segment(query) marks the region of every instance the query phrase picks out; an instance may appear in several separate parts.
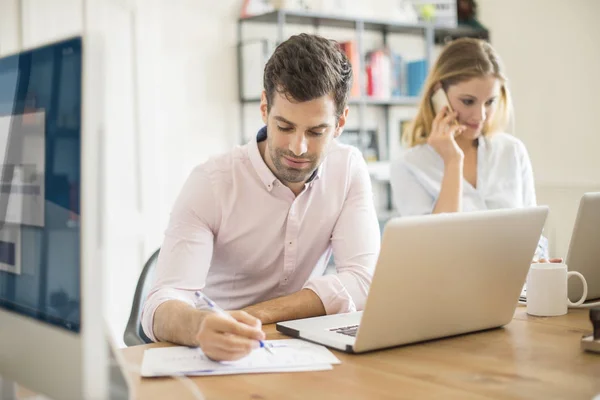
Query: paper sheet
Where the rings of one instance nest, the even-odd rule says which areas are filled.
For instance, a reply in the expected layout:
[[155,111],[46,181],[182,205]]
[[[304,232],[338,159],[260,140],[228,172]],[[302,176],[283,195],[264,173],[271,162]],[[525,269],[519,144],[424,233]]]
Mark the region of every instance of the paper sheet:
[[245,358],[230,362],[219,362],[211,360],[205,356],[201,349],[182,346],[151,349],[145,351],[142,366],[142,377],[177,375],[192,375],[196,376],[268,372],[286,372],[309,371],[331,369],[331,364],[337,364],[341,362],[324,346],[314,344],[297,339],[286,339],[284,340],[265,341],[273,350],[275,354],[271,354],[263,348],[257,349]]

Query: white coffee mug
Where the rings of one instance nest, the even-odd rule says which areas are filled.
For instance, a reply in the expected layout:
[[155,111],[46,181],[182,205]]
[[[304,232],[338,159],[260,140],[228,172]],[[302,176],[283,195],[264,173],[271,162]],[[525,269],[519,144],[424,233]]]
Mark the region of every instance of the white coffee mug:
[[[577,306],[582,304],[585,300],[587,296],[587,283],[583,275],[575,271],[567,271],[567,265],[563,263],[536,263],[531,265],[527,279],[526,295],[527,313],[536,316],[557,316],[566,314],[569,306]],[[567,279],[572,276],[576,276],[580,278],[583,284],[583,293],[580,300],[574,303],[568,299],[567,290]]]

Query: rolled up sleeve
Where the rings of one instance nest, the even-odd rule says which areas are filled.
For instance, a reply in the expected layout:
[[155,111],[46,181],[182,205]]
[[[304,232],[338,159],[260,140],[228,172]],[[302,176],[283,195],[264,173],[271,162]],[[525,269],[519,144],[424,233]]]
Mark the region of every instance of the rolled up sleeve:
[[351,159],[351,172],[349,182],[349,189],[339,217],[333,230],[331,241],[337,274],[314,277],[307,282],[304,287],[314,291],[322,301],[327,314],[351,312],[363,309],[365,304],[380,248],[380,230],[374,204],[371,182],[366,164],[358,151]]
[[151,340],[156,341],[153,329],[155,312],[160,305],[169,300],[177,300],[191,305],[195,304],[194,292],[204,288],[212,257],[214,234],[219,211],[217,207],[210,180],[201,167],[197,167],[190,175],[178,197],[172,210],[169,223],[157,262],[155,280],[146,300],[142,312],[142,327],[145,333]]

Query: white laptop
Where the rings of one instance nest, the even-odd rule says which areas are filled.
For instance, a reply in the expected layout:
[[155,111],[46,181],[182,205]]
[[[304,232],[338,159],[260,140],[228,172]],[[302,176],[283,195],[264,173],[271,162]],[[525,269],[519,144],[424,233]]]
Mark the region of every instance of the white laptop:
[[511,321],[532,259],[548,213],[548,207],[533,207],[522,209],[483,211],[397,218],[390,220],[384,228],[381,250],[364,311],[282,322],[276,325],[279,332],[347,352],[357,353],[499,327]]
[[[567,255],[565,262],[567,264],[569,271],[578,271],[585,277],[588,288],[587,300],[596,300],[600,299],[600,192],[584,194],[581,200],[573,230]],[[575,301],[580,299],[583,291],[583,286],[580,280],[576,279],[569,279],[568,290],[568,295],[571,300]]]

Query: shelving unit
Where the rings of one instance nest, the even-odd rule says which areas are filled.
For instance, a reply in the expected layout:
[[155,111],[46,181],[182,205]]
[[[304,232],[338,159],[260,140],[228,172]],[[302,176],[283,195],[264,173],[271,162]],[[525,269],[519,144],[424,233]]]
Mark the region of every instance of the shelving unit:
[[[360,67],[354,77],[362,81],[363,65],[366,53],[363,44],[363,36],[365,31],[371,31],[380,32],[383,36],[383,44],[387,45],[387,36],[392,33],[416,35],[425,37],[425,52],[427,61],[431,60],[434,41],[434,25],[421,23],[413,24],[397,23],[389,21],[355,18],[344,16],[338,16],[302,11],[277,10],[269,13],[239,19],[237,27],[238,41],[238,58],[239,100],[242,105],[259,102],[260,98],[245,98],[242,89],[244,85],[242,69],[244,64],[241,48],[243,41],[243,24],[250,23],[277,24],[277,43],[281,43],[284,39],[284,28],[286,24],[303,25],[317,27],[328,27],[350,29],[354,29]],[[364,88],[361,87],[362,95],[358,98],[350,99],[350,105],[359,106],[359,130],[363,131],[365,123],[365,106],[383,106],[385,111],[385,120],[389,121],[388,111],[390,106],[396,106],[400,105],[413,106],[418,103],[418,98],[404,97],[395,97],[387,99],[370,98],[365,95]],[[246,125],[242,106],[241,114],[242,128]],[[386,137],[389,130],[389,122],[386,122]],[[242,131],[241,141],[243,142],[244,136]]]
[[[408,23],[366,18],[332,15],[306,11],[278,10],[271,12],[239,19],[237,25],[238,83],[238,93],[240,105],[240,111],[241,131],[240,142],[245,143],[245,118],[244,105],[252,103],[260,103],[260,97],[244,98],[244,78],[243,69],[244,63],[242,47],[244,43],[243,26],[247,24],[264,24],[275,25],[277,30],[276,43],[280,43],[285,40],[284,29],[286,24],[311,26],[315,28],[324,27],[339,28],[353,30],[357,47],[359,63],[354,79],[358,79],[363,82],[365,56],[364,39],[365,32],[377,32],[381,34],[383,39],[383,46],[388,46],[388,35],[393,34],[413,35],[420,36],[424,39],[424,58],[430,67],[433,63],[433,51],[436,44],[460,37],[475,37],[489,40],[489,35],[487,31],[464,27],[451,28],[435,26],[429,23]],[[380,140],[384,138],[383,147],[384,151],[379,154],[380,162],[375,165],[370,165],[370,170],[380,170],[382,164],[389,162],[390,136],[390,122],[389,113],[390,107],[401,106],[417,107],[420,97],[407,97],[373,98],[366,96],[364,85],[361,85],[361,96],[357,98],[351,98],[349,104],[354,107],[358,107],[358,125],[359,132],[364,133],[366,129],[365,122],[366,107],[382,107],[384,112],[385,132],[379,135]],[[388,184],[388,208],[391,208],[391,191]],[[379,179],[373,175],[374,181]]]

